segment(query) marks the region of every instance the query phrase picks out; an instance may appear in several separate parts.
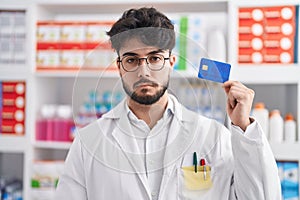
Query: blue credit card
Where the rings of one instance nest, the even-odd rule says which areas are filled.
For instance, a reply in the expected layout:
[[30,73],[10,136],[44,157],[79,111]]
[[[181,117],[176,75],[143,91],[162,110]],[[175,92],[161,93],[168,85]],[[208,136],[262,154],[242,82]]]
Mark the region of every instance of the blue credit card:
[[229,78],[231,66],[230,64],[217,61],[208,59],[206,58],[202,58],[200,62],[199,72],[198,73],[198,77],[204,79],[216,82],[223,83],[230,79]]

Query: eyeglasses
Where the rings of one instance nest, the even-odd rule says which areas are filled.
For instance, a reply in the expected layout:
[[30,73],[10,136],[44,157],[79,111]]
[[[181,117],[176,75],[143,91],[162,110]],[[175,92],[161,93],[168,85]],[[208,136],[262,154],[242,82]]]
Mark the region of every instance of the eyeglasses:
[[118,58],[120,59],[116,62],[120,62],[124,70],[128,72],[133,72],[137,70],[140,64],[141,59],[142,60],[145,60],[149,69],[153,71],[157,71],[161,70],[164,66],[165,62],[165,60],[169,60],[171,58],[166,58],[162,55],[158,54],[152,54],[144,58],[140,58],[136,56],[124,56],[122,59]]

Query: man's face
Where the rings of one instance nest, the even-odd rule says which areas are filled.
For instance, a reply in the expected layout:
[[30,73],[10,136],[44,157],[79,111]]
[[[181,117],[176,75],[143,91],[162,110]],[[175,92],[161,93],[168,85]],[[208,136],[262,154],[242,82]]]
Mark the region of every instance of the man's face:
[[[123,60],[123,66],[119,61],[118,64],[119,70],[122,81],[123,87],[128,96],[133,100],[141,104],[150,105],[158,101],[165,92],[168,87],[170,73],[175,62],[175,56],[169,56],[169,51],[165,50],[158,49],[157,47],[148,46],[144,44],[137,39],[131,39],[124,43],[123,47],[119,50],[120,59]],[[125,61],[129,56],[132,58],[156,58],[156,56],[162,56],[165,58],[171,58],[164,61],[164,67],[158,71],[154,71],[150,69],[147,65],[146,59],[140,59],[137,66],[136,70],[128,72],[123,68]]]

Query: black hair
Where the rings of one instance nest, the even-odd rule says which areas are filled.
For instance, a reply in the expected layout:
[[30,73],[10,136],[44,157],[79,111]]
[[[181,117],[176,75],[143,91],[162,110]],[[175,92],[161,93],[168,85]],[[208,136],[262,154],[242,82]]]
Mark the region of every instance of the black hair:
[[130,9],[124,12],[121,18],[112,26],[111,30],[106,33],[110,38],[112,48],[119,52],[120,49],[125,41],[132,38],[136,38],[140,39],[143,43],[147,45],[156,46],[161,49],[170,51],[174,48],[175,44],[175,37],[174,26],[170,20],[165,15],[153,8],[142,7],[138,9]]

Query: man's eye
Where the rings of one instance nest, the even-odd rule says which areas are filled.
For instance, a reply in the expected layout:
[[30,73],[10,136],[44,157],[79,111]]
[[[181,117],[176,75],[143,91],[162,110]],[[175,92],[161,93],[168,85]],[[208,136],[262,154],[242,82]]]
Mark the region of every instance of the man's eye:
[[127,60],[126,58],[126,63],[127,63],[131,64],[136,62],[137,59],[135,58],[128,58]]
[[152,62],[156,63],[154,62],[159,62],[163,59],[159,56],[154,55],[154,56],[149,57],[149,62],[154,63]]

